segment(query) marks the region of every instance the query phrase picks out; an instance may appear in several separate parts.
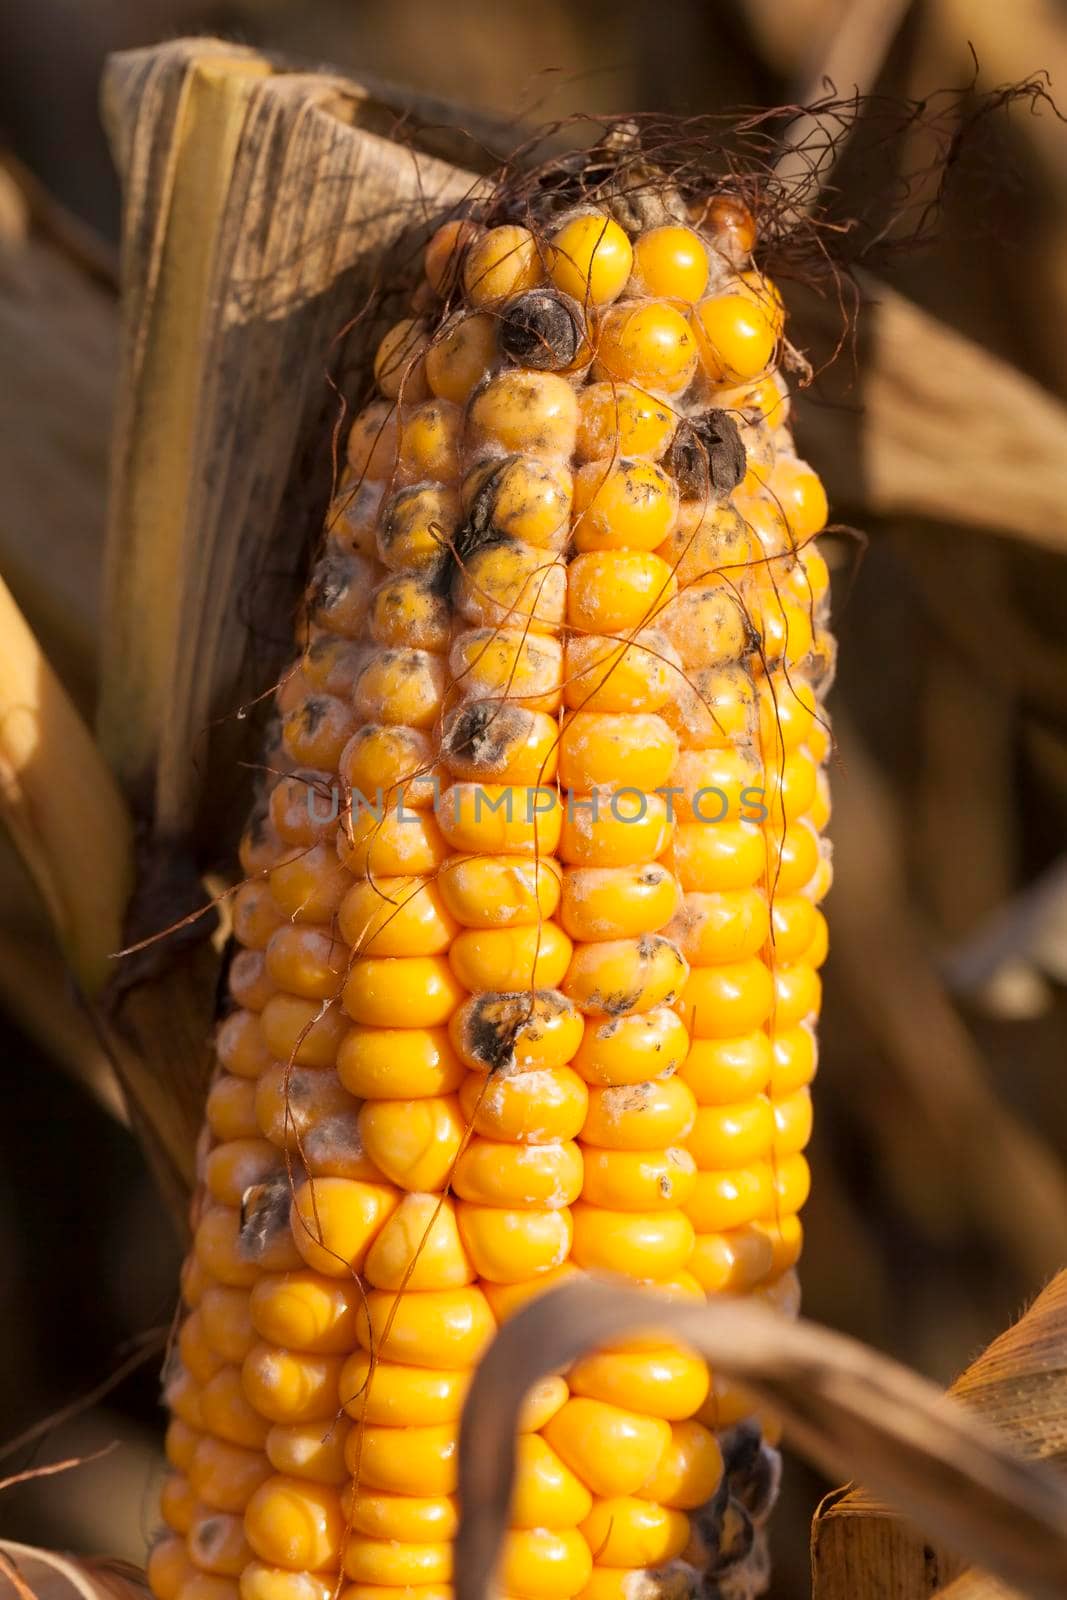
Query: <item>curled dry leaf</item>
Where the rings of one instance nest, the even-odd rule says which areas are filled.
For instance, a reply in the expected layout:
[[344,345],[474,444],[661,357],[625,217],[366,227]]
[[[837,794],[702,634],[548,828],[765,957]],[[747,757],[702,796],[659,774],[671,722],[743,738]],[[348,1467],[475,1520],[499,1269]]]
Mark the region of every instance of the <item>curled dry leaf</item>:
[[77,1557],[0,1539],[0,1600],[144,1600],[149,1593],[142,1572],[126,1563],[99,1558]]
[[650,1292],[587,1278],[546,1294],[513,1318],[498,1334],[474,1377],[461,1424],[459,1494],[464,1509],[456,1547],[456,1600],[487,1600],[506,1524],[513,1476],[515,1424],[523,1395],[531,1385],[595,1346],[653,1324],[697,1348],[716,1370],[742,1381],[781,1416],[793,1444],[831,1476],[859,1476],[931,1535],[964,1552],[984,1569],[1039,1600],[1061,1600],[1067,1589],[1067,1486],[1043,1469],[1010,1454],[995,1431],[976,1422],[927,1381],[850,1339],[804,1321],[792,1322],[758,1304],[726,1298],[706,1305],[674,1302]]

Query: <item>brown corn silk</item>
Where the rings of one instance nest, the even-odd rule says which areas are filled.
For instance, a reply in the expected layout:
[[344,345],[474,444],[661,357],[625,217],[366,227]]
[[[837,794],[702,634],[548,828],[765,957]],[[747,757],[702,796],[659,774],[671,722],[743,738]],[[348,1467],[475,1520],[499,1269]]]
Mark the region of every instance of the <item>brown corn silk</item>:
[[[791,443],[780,301],[752,260],[753,220],[731,193],[682,194],[645,174],[625,192],[561,184],[435,233],[408,316],[384,336],[308,590],[256,811],[244,840],[228,1013],[220,1024],[175,1355],[167,1376],[169,1477],[148,1574],[157,1600],[386,1600],[393,1589],[442,1600],[450,1593],[458,1419],[469,1374],[496,1326],[531,1296],[579,1270],[618,1273],[682,1297],[752,1292],[795,1314],[824,923],[818,907],[830,883],[824,694],[832,675],[822,489]],[[524,1600],[610,1600],[764,1585],[760,1532],[776,1483],[775,1421],[656,1330],[582,1360],[529,1395],[500,1591]]]

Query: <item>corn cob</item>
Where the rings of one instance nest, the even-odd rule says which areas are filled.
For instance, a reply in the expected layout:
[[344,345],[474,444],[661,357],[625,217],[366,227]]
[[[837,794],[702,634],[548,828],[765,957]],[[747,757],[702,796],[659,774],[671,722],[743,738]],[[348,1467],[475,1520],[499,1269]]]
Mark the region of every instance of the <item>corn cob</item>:
[[[411,315],[384,335],[374,367],[378,393],[353,422],[346,481],[307,595],[303,647],[279,691],[272,783],[243,840],[228,1014],[219,1028],[175,1361],[168,1375],[168,1477],[148,1577],[157,1600],[346,1600],[448,1600],[458,1419],[473,1365],[501,1319],[575,1270],[616,1272],[682,1297],[748,1290],[794,1306],[824,926],[827,726],[819,704],[832,667],[825,564],[811,542],[827,519],[822,487],[791,447],[788,392],[775,371],[784,314],[774,286],[751,263],[755,224],[740,200],[721,195],[642,228],[590,204],[552,217],[542,229],[449,221],[430,240]],[[651,1333],[590,1355],[528,1395],[500,1591],[519,1600],[636,1600],[715,1582],[763,1514],[772,1467],[744,1392],[718,1384],[693,1353]]]

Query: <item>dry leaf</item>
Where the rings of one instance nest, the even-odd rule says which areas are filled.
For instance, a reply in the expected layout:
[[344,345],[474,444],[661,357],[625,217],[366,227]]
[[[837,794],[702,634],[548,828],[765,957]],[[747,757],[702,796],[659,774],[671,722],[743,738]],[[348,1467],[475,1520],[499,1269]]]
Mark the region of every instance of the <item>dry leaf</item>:
[[149,1593],[143,1574],[128,1564],[102,1558],[78,1557],[0,1539],[0,1600],[145,1600]]

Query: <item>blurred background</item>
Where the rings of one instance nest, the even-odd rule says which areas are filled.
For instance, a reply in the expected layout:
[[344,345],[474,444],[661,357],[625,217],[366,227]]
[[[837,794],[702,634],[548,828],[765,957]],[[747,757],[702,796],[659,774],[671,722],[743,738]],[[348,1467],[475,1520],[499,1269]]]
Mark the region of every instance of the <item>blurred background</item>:
[[[1067,234],[1067,132],[1051,104],[1022,100],[969,126],[985,91],[1046,71],[1067,107],[1067,7],[1059,0],[674,0],[667,8],[639,0],[450,0],[238,0],[220,5],[139,0],[0,0],[0,560],[7,580],[81,708],[92,711],[110,404],[117,361],[116,260],[120,200],[95,102],[105,54],[185,33],[210,32],[534,122],[578,111],[690,113],[789,103],[817,94],[828,61],[843,95],[862,82],[891,104],[955,90],[947,135],[966,134],[927,243],[872,251],[867,264],[920,311],[879,343],[861,314],[857,341],[799,406],[798,439],[827,478],[838,517],[870,535],[865,553],[850,539],[831,541],[841,662],[833,700],[836,864],[804,1276],[805,1311],[946,1383],[1017,1313],[1067,1255],[1067,993]],[[0,969],[6,1114],[0,1118],[0,1446],[0,1475],[119,1442],[106,1457],[67,1475],[0,1492],[0,1535],[139,1560],[153,1523],[163,1419],[156,1401],[160,1352],[174,1302],[179,1252],[90,1029],[75,1004],[34,892],[6,841],[0,838]],[[887,222],[887,242],[912,231],[941,171],[913,186],[910,221],[894,233],[895,177],[946,151],[881,113],[864,124],[835,174],[834,214]],[[807,1523],[825,1484],[794,1461],[775,1530],[778,1598],[807,1594]],[[130,1375],[45,1433],[18,1439],[128,1366]],[[833,346],[824,312],[816,365]]]

